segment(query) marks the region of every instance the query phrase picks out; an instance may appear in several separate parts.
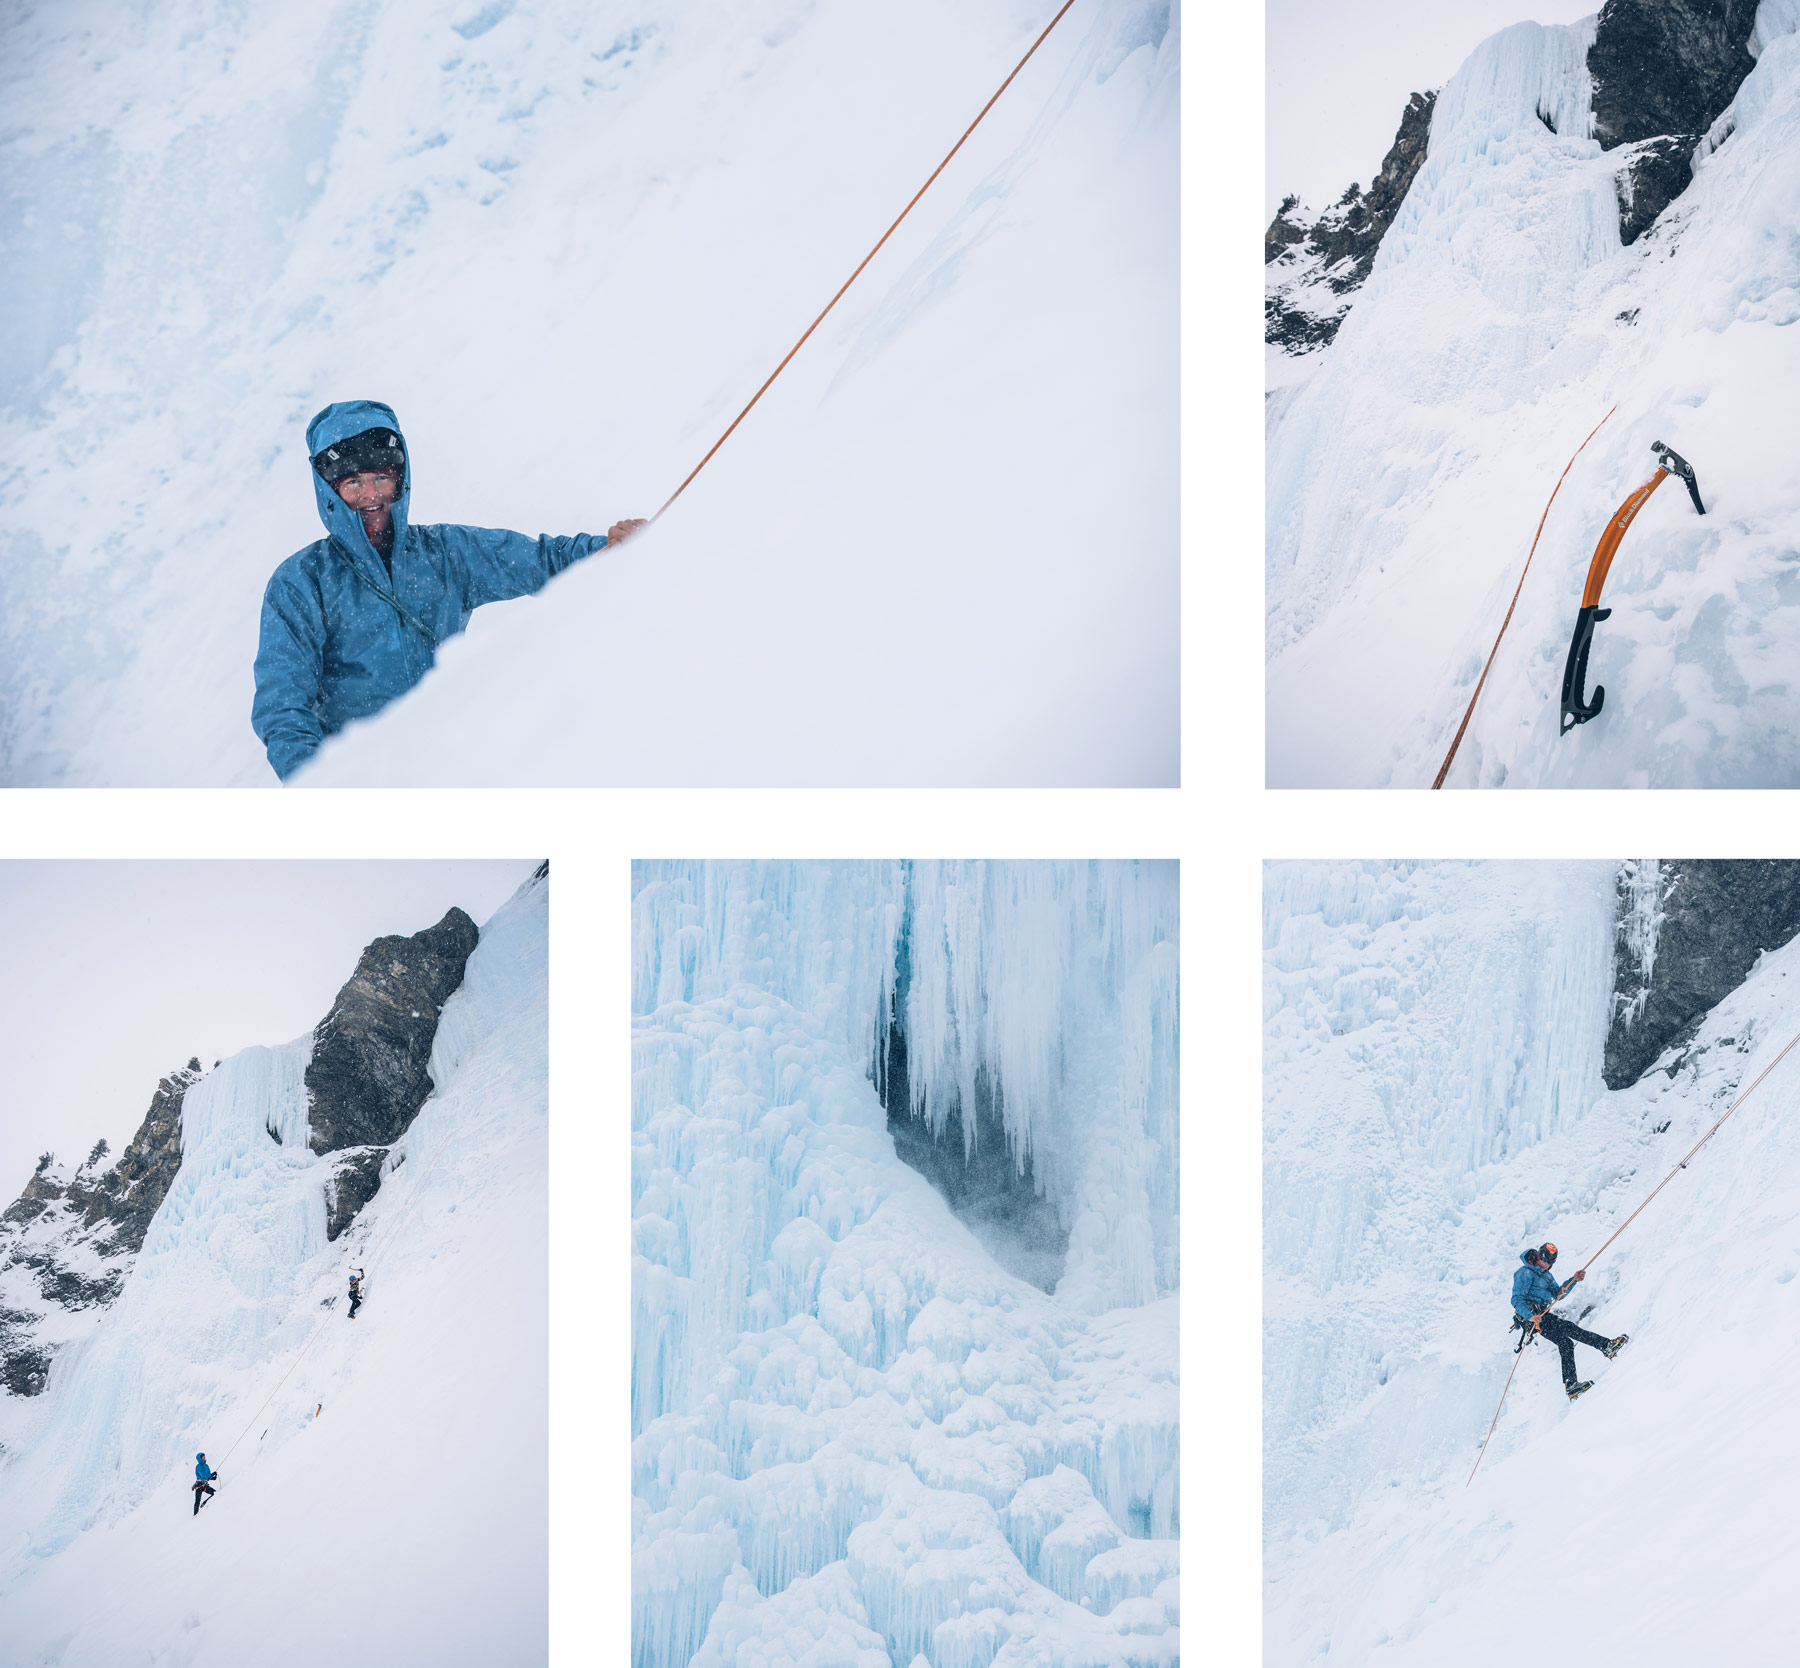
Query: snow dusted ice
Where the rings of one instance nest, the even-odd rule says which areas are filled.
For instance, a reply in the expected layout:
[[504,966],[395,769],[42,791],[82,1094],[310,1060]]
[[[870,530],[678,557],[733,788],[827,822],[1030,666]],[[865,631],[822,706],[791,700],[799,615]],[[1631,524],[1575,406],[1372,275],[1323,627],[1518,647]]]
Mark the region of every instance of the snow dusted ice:
[[[1173,865],[811,863],[637,864],[634,879],[633,1654],[641,1668],[832,1662],[966,1668],[1028,1664],[1173,1664],[1178,1658],[1176,879]],[[900,1156],[871,1075],[902,966],[910,1114],[942,1138],[951,1106],[991,1108],[986,1082],[1003,1086],[1005,1128],[1067,1229],[1067,1267],[1052,1295],[1007,1272],[990,1223],[986,1245]]]
[[[531,882],[488,923],[436,1031],[431,1069],[435,1090],[401,1140],[381,1189],[338,1242],[327,1244],[322,1159],[308,1150],[304,1068],[311,1039],[231,1056],[186,1093],[181,1166],[118,1300],[90,1336],[61,1353],[40,1398],[0,1398],[0,1573],[0,1661],[98,1668],[133,1662],[240,1665],[439,1663],[472,1667],[541,1659],[546,1648],[546,882]],[[222,1475],[218,1496],[194,1519],[188,1487],[198,1449]],[[347,1270],[367,1261],[370,1298],[352,1329],[343,1316]]]
[[1792,1621],[1782,1597],[1795,1547],[1787,1498],[1800,1458],[1788,1394],[1800,1361],[1794,1280],[1800,1261],[1800,1061],[1791,1054],[1610,1249],[1562,1308],[1592,1331],[1632,1336],[1617,1361],[1577,1351],[1594,1390],[1570,1405],[1549,1344],[1526,1349],[1480,1473],[1465,1487],[1513,1361],[1508,1294],[1522,1248],[1554,1238],[1562,1278],[1582,1265],[1800,1028],[1800,939],[1767,954],[1680,1051],[1629,1088],[1608,1093],[1599,1075],[1610,1010],[1616,864],[1270,864],[1265,887],[1265,1662],[1502,1666],[1560,1639],[1585,1659],[1671,1668],[1700,1661],[1781,1662],[1791,1651]]
[[[328,399],[374,397],[395,406],[412,447],[414,519],[574,534],[655,510],[705,452],[930,172],[1050,17],[1050,5],[927,3],[884,13],[846,1],[548,8],[502,0],[391,0],[362,10],[197,4],[142,13],[111,0],[13,6],[1,26],[0,269],[9,304],[0,364],[0,782],[16,785],[273,785],[248,719],[260,594],[278,562],[320,535],[301,431]],[[1167,0],[1086,0],[1068,15],[879,256],[668,517],[635,544],[576,567],[538,598],[484,608],[412,696],[330,744],[301,782],[335,784],[1173,784],[1177,744],[1177,18]]]
[[[1589,20],[1568,27],[1518,23],[1481,44],[1438,96],[1426,159],[1335,342],[1270,394],[1267,460],[1267,779],[1271,785],[1427,786],[1441,763],[1499,629],[1553,484],[1582,439],[1616,406],[1563,483],[1448,786],[1792,786],[1800,783],[1793,674],[1800,648],[1800,485],[1790,420],[1800,356],[1800,6],[1765,0],[1749,45],[1758,62],[1695,156],[1693,183],[1635,244],[1621,247],[1614,179],[1624,155],[1590,140]],[[1589,677],[1608,691],[1602,716],[1558,740],[1560,678],[1588,561],[1613,509],[1651,473],[1658,439],[1694,463],[1709,514],[1696,517],[1678,483],[1663,486],[1628,533],[1605,590],[1613,615],[1596,632]]]

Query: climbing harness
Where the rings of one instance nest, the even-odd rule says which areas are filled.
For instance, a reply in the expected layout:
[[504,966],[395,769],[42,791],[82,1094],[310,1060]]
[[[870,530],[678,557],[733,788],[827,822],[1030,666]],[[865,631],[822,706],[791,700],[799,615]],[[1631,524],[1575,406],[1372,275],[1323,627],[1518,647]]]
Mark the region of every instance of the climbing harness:
[[653,525],[671,506],[759,400],[932,184],[1075,1],[1065,0],[1063,4],[936,168],[741,411],[647,524]]
[[1571,456],[1547,501],[1513,597],[1465,713],[1432,786],[1434,791],[1442,788],[1468,726],[1476,704],[1515,608],[1551,506],[1574,462],[1586,445],[1617,409],[1616,404],[1600,421]]
[[1671,473],[1684,479],[1697,513],[1705,515],[1693,467],[1659,440],[1651,446],[1659,464],[1652,476],[1619,506],[1603,533],[1592,558],[1565,667],[1561,701],[1560,734],[1566,735],[1572,728],[1597,716],[1604,703],[1604,687],[1595,685],[1591,705],[1582,698],[1594,625],[1610,617],[1611,610],[1599,606],[1602,587],[1624,534],[1652,494]]
[[[1730,1105],[1708,1129],[1694,1146],[1620,1226],[1605,1240],[1601,1246],[1564,1285],[1563,1295],[1574,1288],[1575,1284],[1673,1178],[1680,1173],[1710,1140],[1727,1119],[1736,1111],[1800,1042],[1800,1033],[1797,1033],[1753,1081]],[[1488,1434],[1465,1486],[1471,1483],[1492,1436],[1518,1363],[1517,1358],[1520,1351],[1516,1349],[1513,1369],[1510,1373]],[[1690,480],[1690,486],[1698,502],[1697,490]],[[1670,470],[1677,473],[1681,470]]]

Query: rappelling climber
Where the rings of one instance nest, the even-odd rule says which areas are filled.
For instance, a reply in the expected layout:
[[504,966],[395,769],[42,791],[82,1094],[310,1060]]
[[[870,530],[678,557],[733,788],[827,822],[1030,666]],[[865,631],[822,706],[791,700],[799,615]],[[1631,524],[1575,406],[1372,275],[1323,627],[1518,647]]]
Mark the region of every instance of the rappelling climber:
[[364,1278],[364,1271],[359,1268],[351,1272],[349,1279],[349,1318],[354,1318],[363,1301],[362,1287]]
[[615,521],[606,535],[541,536],[451,524],[409,525],[410,465],[393,409],[376,401],[351,401],[331,404],[313,418],[306,431],[317,505],[327,535],[283,562],[265,588],[251,721],[278,776],[287,778],[347,722],[371,715],[415,685],[433,665],[439,644],[462,631],[476,606],[537,593],[554,575],[602,548],[620,543],[647,523],[639,518]]
[[196,1480],[192,1486],[194,1495],[194,1516],[200,1510],[205,1498],[209,1498],[217,1492],[211,1485],[213,1480],[218,1474],[210,1468],[203,1451],[197,1454]]
[[1599,1350],[1611,1360],[1628,1341],[1627,1333],[1608,1340],[1547,1311],[1586,1277],[1584,1268],[1559,1285],[1550,1273],[1559,1251],[1554,1243],[1548,1242],[1520,1254],[1521,1268],[1514,1274],[1512,1292],[1515,1326],[1530,1334],[1541,1334],[1557,1344],[1566,1391],[1571,1401],[1592,1388],[1592,1381],[1577,1381],[1573,1345],[1579,1341]]

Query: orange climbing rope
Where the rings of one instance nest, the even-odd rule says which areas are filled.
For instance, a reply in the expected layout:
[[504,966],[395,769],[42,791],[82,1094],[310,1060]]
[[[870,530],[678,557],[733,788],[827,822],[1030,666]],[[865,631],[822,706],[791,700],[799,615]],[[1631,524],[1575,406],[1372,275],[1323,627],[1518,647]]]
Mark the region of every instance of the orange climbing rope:
[[1433,790],[1441,789],[1471,719],[1474,709],[1515,608],[1551,506],[1560,489],[1562,483],[1580,452],[1616,410],[1616,404],[1601,420],[1571,456],[1547,501],[1513,597],[1464,715],[1443,762],[1432,785]]
[[[1695,1145],[1631,1214],[1577,1271],[1574,1279],[1579,1279],[1650,1203],[1708,1142],[1723,1124],[1800,1042],[1798,1032],[1770,1063],[1715,1121]],[[1486,1439],[1465,1487],[1471,1483],[1492,1436],[1518,1363],[1516,1358]]]
[[1075,1],[1065,0],[1063,4],[936,168],[741,411],[647,524],[653,525],[687,487],[759,400],[932,184]]

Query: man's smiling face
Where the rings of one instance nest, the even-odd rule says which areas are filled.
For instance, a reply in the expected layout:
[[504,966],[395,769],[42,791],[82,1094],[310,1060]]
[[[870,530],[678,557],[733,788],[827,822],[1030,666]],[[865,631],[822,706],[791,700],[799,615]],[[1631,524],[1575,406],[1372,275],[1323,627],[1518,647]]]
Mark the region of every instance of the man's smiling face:
[[365,531],[373,542],[383,537],[391,526],[391,507],[400,494],[400,475],[392,469],[355,472],[337,481],[334,489],[344,503],[358,512],[362,519]]

